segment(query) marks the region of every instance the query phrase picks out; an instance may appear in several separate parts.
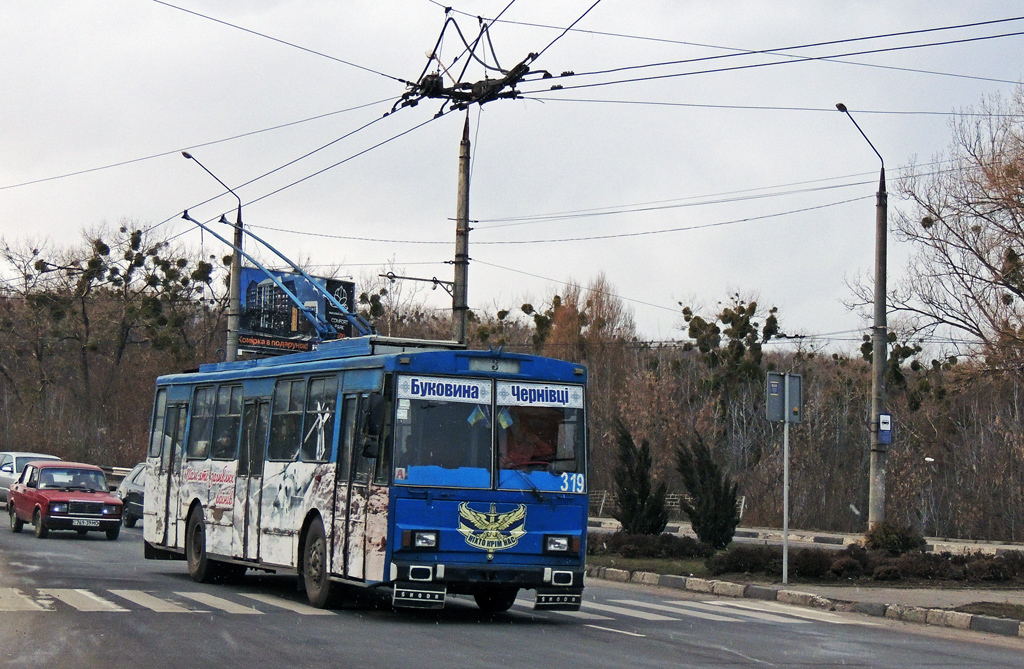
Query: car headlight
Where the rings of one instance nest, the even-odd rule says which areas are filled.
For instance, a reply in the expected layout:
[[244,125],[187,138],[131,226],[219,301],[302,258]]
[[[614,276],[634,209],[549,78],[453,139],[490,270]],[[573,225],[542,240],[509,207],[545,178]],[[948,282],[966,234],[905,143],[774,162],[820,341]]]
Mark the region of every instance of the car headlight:
[[119,505],[107,504],[103,506],[102,513],[104,515],[109,515],[111,516],[120,515],[121,506]]
[[50,504],[49,511],[50,514],[66,514],[68,511],[68,502],[54,502]]

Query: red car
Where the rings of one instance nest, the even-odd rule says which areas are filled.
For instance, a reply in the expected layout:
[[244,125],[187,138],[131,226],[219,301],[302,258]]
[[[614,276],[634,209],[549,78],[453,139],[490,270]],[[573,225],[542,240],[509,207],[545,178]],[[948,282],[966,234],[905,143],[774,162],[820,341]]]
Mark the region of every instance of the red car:
[[44,538],[50,530],[73,530],[83,534],[92,531],[105,531],[107,538],[114,541],[119,536],[122,512],[122,501],[109,492],[103,471],[98,467],[87,464],[59,461],[35,461],[27,465],[18,481],[10,486],[7,507],[13,532],[20,532],[25,523],[32,523],[37,538]]

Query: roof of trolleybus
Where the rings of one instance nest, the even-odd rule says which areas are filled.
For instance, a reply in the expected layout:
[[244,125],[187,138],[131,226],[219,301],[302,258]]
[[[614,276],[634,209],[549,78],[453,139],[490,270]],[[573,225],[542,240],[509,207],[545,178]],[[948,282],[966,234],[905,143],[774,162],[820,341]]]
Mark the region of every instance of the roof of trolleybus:
[[[586,368],[579,364],[531,355],[505,352],[501,350],[469,350],[457,342],[402,339],[372,335],[324,342],[314,351],[241,361],[203,364],[198,370],[161,376],[157,384],[195,383],[197,374],[210,376],[211,381],[218,378],[255,378],[288,374],[370,367],[403,373],[440,374],[544,380],[578,384],[586,383]],[[292,366],[296,369],[281,369]]]

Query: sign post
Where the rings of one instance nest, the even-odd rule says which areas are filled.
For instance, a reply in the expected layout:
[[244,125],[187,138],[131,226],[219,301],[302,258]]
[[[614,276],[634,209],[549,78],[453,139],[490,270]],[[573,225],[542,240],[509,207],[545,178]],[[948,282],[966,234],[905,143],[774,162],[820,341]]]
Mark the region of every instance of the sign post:
[[766,400],[766,411],[769,422],[784,422],[784,438],[783,459],[784,463],[783,482],[783,555],[782,576],[783,584],[788,584],[788,546],[789,524],[789,459],[789,423],[800,423],[802,416],[802,376],[797,374],[770,372],[767,375]]

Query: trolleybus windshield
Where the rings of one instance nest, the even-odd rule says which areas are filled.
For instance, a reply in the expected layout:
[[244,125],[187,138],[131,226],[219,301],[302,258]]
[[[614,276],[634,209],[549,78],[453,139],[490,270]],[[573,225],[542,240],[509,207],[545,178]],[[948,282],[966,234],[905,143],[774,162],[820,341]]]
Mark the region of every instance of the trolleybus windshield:
[[[478,488],[490,488],[496,479],[498,488],[512,490],[557,491],[579,493],[585,492],[584,466],[585,420],[583,409],[583,388],[579,386],[498,381],[492,394],[491,381],[436,377],[399,377],[395,419],[394,480],[396,484]],[[491,476],[496,463],[497,478]]]

